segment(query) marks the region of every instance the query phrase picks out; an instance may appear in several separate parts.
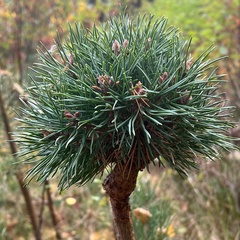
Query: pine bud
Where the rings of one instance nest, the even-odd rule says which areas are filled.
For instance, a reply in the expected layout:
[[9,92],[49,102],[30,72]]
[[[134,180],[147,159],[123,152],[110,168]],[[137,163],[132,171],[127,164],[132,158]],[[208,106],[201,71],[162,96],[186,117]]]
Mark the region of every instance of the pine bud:
[[73,65],[74,63],[74,61],[72,55],[70,55],[69,60],[70,64]]
[[150,47],[150,42],[151,44],[152,40],[151,38],[148,38],[146,46],[146,51],[148,51]]
[[74,117],[70,112],[66,111],[65,110],[64,114],[66,118],[70,118],[69,119]]
[[193,97],[189,96],[189,94],[188,90],[185,90],[184,93],[184,95],[180,97],[180,104],[185,105],[189,102],[189,100],[193,99],[191,98]]
[[80,117],[80,112],[75,112],[74,116],[76,117]]
[[129,42],[126,38],[123,43],[123,48],[127,48],[127,47],[129,43]]
[[167,71],[166,73],[165,71],[162,76],[160,78],[160,82],[162,83],[167,79],[168,75]]
[[44,138],[51,134],[50,132],[46,130],[42,130],[42,135],[43,133]]
[[139,95],[143,95],[144,94],[144,90],[142,86],[142,83],[139,81],[135,86],[135,90],[138,96]]
[[115,40],[112,45],[112,51],[114,51],[117,57],[120,53],[120,47],[121,47],[119,42],[116,40]]
[[102,92],[102,89],[100,87],[93,85],[95,86],[92,86],[93,89],[97,91]]

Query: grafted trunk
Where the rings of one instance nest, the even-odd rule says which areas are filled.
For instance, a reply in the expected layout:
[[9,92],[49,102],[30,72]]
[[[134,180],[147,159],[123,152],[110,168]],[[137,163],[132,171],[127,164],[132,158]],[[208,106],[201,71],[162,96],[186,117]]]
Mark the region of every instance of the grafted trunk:
[[[117,240],[134,240],[133,228],[132,230],[131,210],[129,202],[129,198],[131,194],[134,190],[136,186],[137,177],[138,175],[139,169],[135,168],[127,169],[126,166],[115,166],[115,167],[105,180],[103,184],[103,187],[108,195],[110,200],[112,210],[114,229]],[[122,170],[125,169],[125,171]]]

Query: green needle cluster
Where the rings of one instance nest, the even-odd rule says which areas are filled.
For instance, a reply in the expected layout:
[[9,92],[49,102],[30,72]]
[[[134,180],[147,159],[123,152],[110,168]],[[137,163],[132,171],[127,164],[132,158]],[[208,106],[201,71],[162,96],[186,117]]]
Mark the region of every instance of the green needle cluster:
[[57,174],[59,178],[59,188],[62,190],[74,184],[82,185],[95,178],[97,174],[116,165],[145,169],[151,163],[162,166],[167,163],[182,176],[186,175],[188,170],[197,167],[196,157],[207,157],[214,160],[218,155],[219,147],[227,150],[233,147],[225,133],[232,125],[227,118],[231,107],[227,107],[218,90],[221,77],[217,74],[215,64],[220,59],[210,59],[209,55],[213,48],[211,47],[205,51],[196,59],[192,59],[190,51],[191,41],[185,41],[179,32],[173,27],[167,27],[167,20],[163,18],[155,20],[152,16],[138,16],[134,20],[123,14],[119,17],[113,17],[105,24],[98,27],[94,26],[91,30],[85,29],[80,23],[70,28],[69,36],[63,44],[58,37],[55,51],[49,51],[45,49],[39,52],[41,62],[34,67],[37,77],[32,80],[32,86],[28,88],[28,97],[23,102],[25,106],[21,109],[22,117],[18,120],[22,123],[16,136],[21,148],[19,155],[24,158],[25,162],[33,164],[28,173],[28,177],[38,176],[37,180],[41,182]]

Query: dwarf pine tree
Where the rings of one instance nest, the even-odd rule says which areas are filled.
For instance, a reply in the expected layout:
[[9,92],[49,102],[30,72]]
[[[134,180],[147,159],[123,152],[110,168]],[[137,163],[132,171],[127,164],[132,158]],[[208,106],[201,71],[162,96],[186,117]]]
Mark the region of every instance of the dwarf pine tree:
[[220,149],[228,150],[233,147],[225,133],[232,125],[227,118],[232,107],[227,107],[219,91],[221,76],[217,74],[215,63],[220,59],[211,59],[209,55],[214,47],[210,47],[195,59],[191,57],[191,41],[186,41],[174,27],[167,27],[167,20],[163,18],[156,19],[152,16],[139,16],[133,20],[123,13],[120,17],[113,17],[103,25],[86,30],[80,23],[70,28],[69,37],[63,42],[58,38],[53,52],[46,49],[39,50],[40,63],[35,64],[34,70],[37,76],[31,79],[32,84],[28,89],[28,96],[23,99],[24,106],[21,110],[23,116],[18,120],[22,123],[16,135],[20,148],[19,156],[24,157],[24,161],[32,165],[26,176],[30,179],[37,176],[37,180],[42,183],[50,177],[58,175],[60,191],[75,184],[80,186],[92,180],[107,169],[111,172],[103,182],[103,186],[110,199],[113,215],[116,238],[122,240],[133,239],[133,235],[130,214],[129,197],[135,188],[138,172],[148,168],[150,163],[162,168],[167,164],[182,176],[186,176],[188,171],[198,166],[196,161],[197,157],[213,159],[218,157]]

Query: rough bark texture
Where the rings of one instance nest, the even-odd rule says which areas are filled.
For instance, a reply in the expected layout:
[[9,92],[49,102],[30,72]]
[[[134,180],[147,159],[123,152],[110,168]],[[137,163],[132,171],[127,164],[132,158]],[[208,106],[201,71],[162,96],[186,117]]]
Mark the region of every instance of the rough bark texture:
[[134,190],[136,186],[137,176],[140,169],[134,168],[128,169],[123,166],[115,166],[115,167],[105,180],[103,184],[103,187],[108,195],[110,200],[112,210],[114,227],[115,235],[117,240],[133,240],[134,238],[132,227],[132,222],[130,213],[131,209],[129,203],[129,198],[131,194]]

